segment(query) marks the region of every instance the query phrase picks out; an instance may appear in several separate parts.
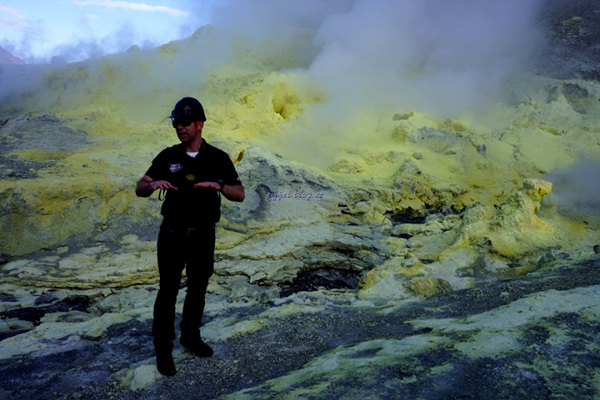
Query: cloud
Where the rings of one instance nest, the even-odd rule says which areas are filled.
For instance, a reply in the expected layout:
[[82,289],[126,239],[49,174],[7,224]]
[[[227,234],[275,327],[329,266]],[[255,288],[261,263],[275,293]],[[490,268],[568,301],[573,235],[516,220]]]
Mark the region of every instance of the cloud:
[[0,13],[5,14],[12,15],[12,16],[20,19],[24,18],[23,14],[19,11],[16,9],[6,6],[0,4]]
[[90,23],[99,19],[99,16],[95,14],[88,13],[83,15],[78,18],[78,22],[79,22],[85,25],[89,25]]
[[141,3],[124,1],[106,0],[74,0],[73,4],[80,6],[101,6],[111,8],[116,8],[133,11],[154,12],[159,12],[168,14],[175,17],[186,17],[191,14],[187,11],[165,6],[158,6]]
[[[134,45],[144,48],[156,46],[191,35],[202,19],[195,17],[189,10],[189,3],[183,2],[161,1],[70,0],[58,2],[44,2],[39,8],[27,3],[20,7],[11,7],[0,6],[0,46],[29,63],[44,63],[58,57],[68,62],[82,61],[87,58],[122,52]],[[175,3],[177,7],[166,7]]]
[[28,23],[24,15],[18,10],[10,7],[4,6],[0,4],[0,14],[4,18],[0,18],[0,30],[7,29],[7,30],[28,31],[33,29],[32,25]]

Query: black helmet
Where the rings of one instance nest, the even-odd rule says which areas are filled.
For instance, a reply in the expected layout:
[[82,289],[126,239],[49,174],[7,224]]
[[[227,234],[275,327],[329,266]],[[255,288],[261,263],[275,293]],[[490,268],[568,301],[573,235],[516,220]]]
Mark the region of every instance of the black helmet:
[[196,99],[191,97],[185,97],[177,102],[169,118],[187,119],[195,121],[206,121],[206,119],[203,107],[200,102]]

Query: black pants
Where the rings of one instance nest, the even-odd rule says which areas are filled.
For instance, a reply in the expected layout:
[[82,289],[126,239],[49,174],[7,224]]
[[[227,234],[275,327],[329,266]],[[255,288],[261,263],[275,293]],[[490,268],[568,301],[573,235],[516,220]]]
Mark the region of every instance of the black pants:
[[183,269],[186,268],[187,282],[187,291],[184,303],[181,324],[181,334],[193,340],[199,337],[199,329],[202,324],[202,320],[205,304],[205,296],[209,280],[214,271],[215,225],[193,228],[184,228],[163,221],[158,236],[157,249],[158,265],[160,278],[159,289],[154,306],[153,334],[155,342],[171,341],[175,339],[175,321],[177,296],[181,283]]

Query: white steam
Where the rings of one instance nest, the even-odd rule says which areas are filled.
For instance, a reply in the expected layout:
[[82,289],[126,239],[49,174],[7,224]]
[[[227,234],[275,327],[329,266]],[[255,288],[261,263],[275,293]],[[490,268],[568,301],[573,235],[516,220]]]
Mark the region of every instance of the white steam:
[[[295,57],[303,62],[292,67],[322,92],[326,101],[318,105],[316,124],[331,122],[335,125],[342,121],[352,125],[351,118],[390,110],[429,112],[441,116],[453,116],[463,111],[503,99],[506,80],[526,62],[540,41],[536,20],[542,5],[542,0],[315,0],[257,0],[215,1],[206,0],[202,2],[183,2],[196,10],[192,13],[200,26],[208,18],[219,31],[224,45],[228,37],[250,39],[255,43],[250,51],[266,52],[265,42],[294,47]],[[63,45],[54,52],[68,62],[74,54],[91,58],[106,54],[108,50],[124,49],[136,43],[143,49],[146,45],[134,26],[124,25],[114,35]],[[205,59],[224,60],[231,52],[228,44],[209,51],[201,49],[193,55],[199,63],[206,63]],[[299,31],[314,39],[299,46],[290,42],[298,38]],[[322,130],[331,131],[335,127],[323,126]],[[309,123],[306,129],[315,130]],[[327,118],[324,122],[318,114]]]
[[549,201],[558,207],[560,211],[570,214],[574,214],[590,218],[597,222],[600,222],[600,161],[584,160],[567,168],[555,171],[545,178],[553,183],[553,190]]
[[[313,157],[303,160],[312,163],[330,159],[341,142],[350,141],[353,147],[370,136],[381,116],[391,112],[418,111],[442,117],[455,117],[466,111],[481,110],[490,104],[508,100],[510,93],[508,81],[524,68],[543,40],[537,22],[543,4],[542,0],[334,0],[324,2],[315,0],[301,1],[257,0],[250,2],[235,1],[216,10],[212,20],[218,25],[257,42],[284,42],[300,29],[313,30],[314,36],[311,47],[304,49],[311,57],[304,67],[292,71],[322,92],[324,101],[305,110],[303,117],[294,124],[288,137],[289,147],[294,153],[303,148]],[[315,150],[314,142],[319,142],[319,148]]]
[[513,0],[495,1],[449,0],[443,2],[435,0],[369,1],[357,1],[349,13],[332,18],[322,25],[317,39],[323,46],[323,51],[311,67],[311,71],[322,83],[331,87],[350,87],[357,98],[375,92],[387,105],[391,102],[401,108],[414,108],[439,114],[454,114],[495,98],[499,95],[503,81],[524,62],[538,39],[533,21],[538,9],[537,1],[517,1]]
[[372,106],[374,102],[401,108],[413,108],[438,114],[455,114],[469,108],[501,98],[502,86],[507,78],[526,63],[541,39],[536,22],[543,0],[364,0],[294,1],[256,0],[247,2],[235,1],[214,10],[212,20],[217,25],[259,41],[281,41],[289,37],[291,31],[304,28],[317,30],[313,45],[320,51],[312,62],[308,72],[328,94],[333,108],[337,105],[344,117],[367,105]]

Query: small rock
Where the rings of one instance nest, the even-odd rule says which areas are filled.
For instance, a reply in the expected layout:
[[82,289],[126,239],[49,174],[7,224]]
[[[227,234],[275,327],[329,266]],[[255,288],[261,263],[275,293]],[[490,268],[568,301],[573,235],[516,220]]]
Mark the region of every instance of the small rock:
[[529,178],[531,179],[525,179],[523,183],[523,187],[527,195],[535,201],[539,201],[548,195],[552,192],[552,183],[539,179]]
[[43,294],[37,298],[34,302],[35,305],[48,304],[58,300],[58,298],[52,294]]
[[444,280],[439,278],[424,277],[416,277],[410,280],[409,287],[411,291],[418,295],[426,297],[430,297],[439,294],[444,294],[449,293],[453,290],[451,286],[448,282]]
[[159,375],[155,365],[141,365],[133,370],[131,374],[131,379],[128,383],[130,388],[135,391],[144,388],[148,386],[158,379]]

